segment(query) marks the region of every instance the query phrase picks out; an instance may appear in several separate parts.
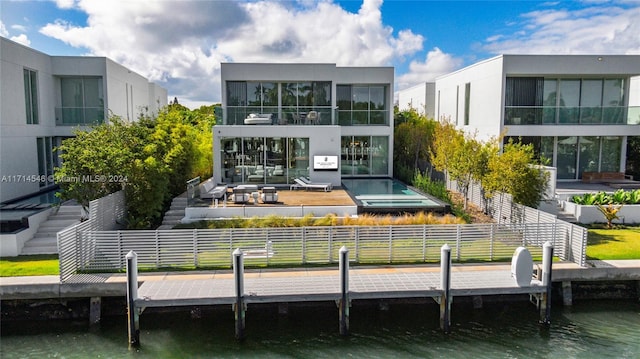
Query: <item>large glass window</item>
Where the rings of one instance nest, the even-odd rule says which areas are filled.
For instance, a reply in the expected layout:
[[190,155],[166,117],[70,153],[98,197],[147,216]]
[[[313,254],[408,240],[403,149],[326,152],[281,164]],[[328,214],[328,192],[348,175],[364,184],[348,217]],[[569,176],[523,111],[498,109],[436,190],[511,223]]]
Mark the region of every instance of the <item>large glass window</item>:
[[603,123],[621,124],[625,122],[624,119],[624,83],[623,79],[605,79],[604,82],[602,103],[603,109]]
[[343,136],[341,139],[341,173],[346,176],[355,175],[388,175],[388,137],[382,136]]
[[26,124],[39,124],[38,100],[37,79],[37,72],[27,69],[23,69],[24,85],[25,102],[26,116]]
[[582,84],[580,102],[580,122],[585,124],[594,123],[600,123],[602,120],[602,90],[603,80],[591,79],[589,80],[583,80]]
[[557,80],[553,79],[544,79],[543,86],[543,124],[556,124],[557,99]]
[[620,172],[620,161],[622,145],[622,138],[617,136],[605,136],[602,140],[602,153],[600,169],[601,172]]
[[576,179],[577,144],[577,136],[562,136],[558,137],[557,150],[557,179]]
[[286,184],[293,183],[293,179],[302,176],[309,176],[309,138],[284,138],[276,137],[272,138],[258,137],[232,137],[230,138],[221,138],[222,179],[226,183]]
[[54,184],[53,177],[53,171],[54,167],[58,166],[57,156],[54,153],[54,147],[59,143],[56,143],[59,138],[45,137],[39,137],[36,139],[37,143],[38,170],[39,180],[38,182],[40,187],[50,186]]
[[580,91],[580,80],[574,80],[564,79],[560,81],[559,91],[560,89],[559,110],[559,123],[564,124],[579,123]]
[[104,98],[103,93],[102,78],[80,77],[82,78],[61,78],[61,98],[62,106],[60,115],[62,124],[68,124],[73,125],[78,124],[85,125],[102,123],[104,120]]
[[579,137],[579,160],[578,177],[582,179],[582,172],[597,172],[599,163],[600,139],[599,137],[591,136],[584,137]]
[[388,124],[388,105],[386,99],[386,87],[379,85],[337,85],[338,120],[339,124],[347,126],[352,125],[367,125],[371,124],[378,125],[384,125]]

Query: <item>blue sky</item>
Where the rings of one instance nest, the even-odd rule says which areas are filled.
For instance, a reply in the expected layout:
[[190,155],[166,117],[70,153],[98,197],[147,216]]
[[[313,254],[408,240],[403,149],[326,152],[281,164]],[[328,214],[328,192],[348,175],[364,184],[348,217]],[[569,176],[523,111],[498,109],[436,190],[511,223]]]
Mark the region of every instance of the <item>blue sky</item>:
[[20,1],[0,0],[0,35],[51,55],[81,55],[106,56],[167,87],[170,98],[176,97],[190,108],[220,101],[220,62],[329,62],[344,66],[395,66],[397,91],[501,53],[537,53],[640,54],[640,2],[633,0],[608,1],[600,0],[543,2],[539,1],[408,1],[404,0],[324,1],[301,0],[277,1],[88,0]]

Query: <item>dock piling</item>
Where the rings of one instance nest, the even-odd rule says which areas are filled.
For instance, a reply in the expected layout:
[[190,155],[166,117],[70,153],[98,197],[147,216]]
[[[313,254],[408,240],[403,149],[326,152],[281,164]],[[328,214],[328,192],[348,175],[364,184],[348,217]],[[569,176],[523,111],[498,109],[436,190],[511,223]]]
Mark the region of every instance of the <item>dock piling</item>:
[[340,334],[343,335],[348,335],[349,331],[349,308],[350,304],[349,295],[349,250],[344,246],[339,250],[340,258],[339,264],[340,278],[341,298],[338,304],[339,308]]
[[137,255],[135,252],[131,251],[126,255],[127,293],[127,303],[128,325],[128,335],[129,347],[130,349],[138,347],[140,343],[139,336],[140,331],[139,328],[139,316],[138,311],[135,305],[135,301],[138,297],[138,284]]
[[451,321],[450,320],[451,298],[450,294],[451,280],[451,248],[445,243],[441,248],[441,286],[442,294],[439,301],[440,307],[440,327],[445,333],[449,333]]
[[244,339],[245,321],[244,287],[244,275],[243,252],[238,248],[233,253],[233,267],[235,287],[235,294],[236,298],[233,308],[235,316],[235,335],[236,339]]
[[553,251],[553,245],[548,241],[543,244],[543,261],[542,284],[546,287],[546,292],[542,294],[542,301],[540,307],[540,323],[546,325],[550,325],[551,300],[552,282],[552,273]]

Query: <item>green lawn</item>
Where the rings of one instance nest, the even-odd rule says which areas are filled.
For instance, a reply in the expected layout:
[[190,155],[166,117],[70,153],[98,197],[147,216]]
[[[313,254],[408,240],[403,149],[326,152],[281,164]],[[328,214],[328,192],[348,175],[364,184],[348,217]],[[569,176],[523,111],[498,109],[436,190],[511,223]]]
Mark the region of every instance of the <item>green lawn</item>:
[[33,255],[31,256],[24,256],[0,258],[0,277],[23,276],[52,275],[59,275],[59,261],[57,255]]
[[607,229],[595,228],[589,229],[588,238],[587,255],[587,259],[640,259],[640,227],[628,227],[623,229]]

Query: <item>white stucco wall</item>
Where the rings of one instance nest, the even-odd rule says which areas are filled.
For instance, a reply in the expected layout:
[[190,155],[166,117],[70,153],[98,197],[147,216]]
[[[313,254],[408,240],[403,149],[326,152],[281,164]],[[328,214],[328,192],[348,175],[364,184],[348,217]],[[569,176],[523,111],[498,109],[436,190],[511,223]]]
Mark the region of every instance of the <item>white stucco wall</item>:
[[415,109],[419,113],[425,115],[426,117],[435,119],[435,103],[436,99],[435,86],[435,82],[427,82],[402,90],[398,92],[398,107],[400,111],[407,110],[411,108]]
[[[56,107],[61,107],[60,78],[66,76],[99,76],[103,78],[104,96],[107,108],[126,118],[127,108],[124,83],[132,84],[134,99],[132,108],[137,112],[131,117],[136,118],[140,108],[147,105],[151,96],[160,100],[160,108],[167,104],[166,90],[154,84],[150,84],[145,78],[106,58],[100,57],[51,56],[1,37],[0,39],[0,176],[5,176],[5,181],[0,183],[0,202],[6,201],[36,192],[40,189],[38,182],[26,181],[23,176],[38,176],[37,137],[65,137],[73,135],[74,126],[56,126]],[[26,124],[26,115],[23,70],[27,68],[37,73],[39,124]],[[151,107],[157,111],[155,100]],[[109,105],[113,102],[114,109]]]
[[[436,80],[436,102],[439,96],[439,103],[436,103],[436,113],[439,119],[443,118],[449,119],[470,134],[477,133],[478,140],[487,140],[500,134],[502,119],[503,90],[502,57],[497,57],[473,65],[466,68],[441,77]],[[464,126],[465,102],[465,87],[467,83],[471,83],[470,90],[469,125]]]

